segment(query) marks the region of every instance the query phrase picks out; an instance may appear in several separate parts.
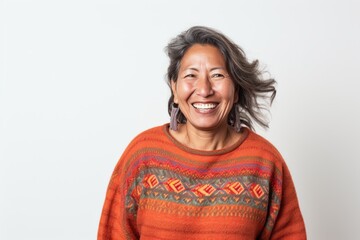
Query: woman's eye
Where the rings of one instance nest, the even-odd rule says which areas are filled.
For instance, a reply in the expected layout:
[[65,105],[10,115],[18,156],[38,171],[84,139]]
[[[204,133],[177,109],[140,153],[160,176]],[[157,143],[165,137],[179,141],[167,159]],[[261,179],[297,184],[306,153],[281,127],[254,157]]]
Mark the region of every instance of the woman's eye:
[[218,79],[223,78],[224,78],[224,75],[219,73],[215,74],[214,74],[210,77]]
[[193,74],[187,74],[187,76],[186,74],[184,78],[195,78],[195,75]]

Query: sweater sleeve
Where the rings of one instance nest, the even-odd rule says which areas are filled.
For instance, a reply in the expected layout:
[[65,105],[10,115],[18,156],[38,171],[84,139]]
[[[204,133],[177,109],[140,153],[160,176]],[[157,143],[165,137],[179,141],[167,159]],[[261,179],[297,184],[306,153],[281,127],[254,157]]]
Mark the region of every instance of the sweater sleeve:
[[[280,205],[273,206],[272,204],[270,207],[270,212],[269,216],[273,214],[274,220],[272,231],[270,233],[270,238],[268,239],[275,240],[281,239],[298,240],[306,240],[306,235],[305,226],[299,205],[293,181],[291,176],[289,170],[284,161],[282,161],[282,168],[281,166],[282,174],[281,173],[282,179],[280,186],[281,190]],[[273,203],[273,201],[270,202]]]
[[127,165],[129,160],[125,151],[122,157],[121,157],[114,170],[109,183],[103,208],[98,231],[98,240],[111,240],[134,239],[139,239],[136,227],[136,216],[137,202],[132,195],[127,194],[129,187],[132,184],[131,179],[126,179],[129,173]]

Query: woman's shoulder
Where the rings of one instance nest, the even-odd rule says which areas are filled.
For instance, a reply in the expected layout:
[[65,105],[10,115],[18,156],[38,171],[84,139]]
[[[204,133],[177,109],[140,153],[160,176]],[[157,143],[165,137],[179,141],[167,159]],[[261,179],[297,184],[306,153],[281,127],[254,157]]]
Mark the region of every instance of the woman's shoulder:
[[262,156],[265,156],[273,161],[279,162],[283,162],[283,159],[281,154],[275,146],[268,140],[264,137],[251,130],[250,129],[248,135],[242,146],[243,150],[247,150],[247,151],[255,153]]
[[141,132],[132,139],[127,148],[130,149],[135,148],[139,149],[140,148],[147,148],[153,146],[160,146],[162,145],[158,145],[168,141],[168,139],[166,133],[165,133],[167,125],[163,123],[163,125],[156,126],[145,130]]
[[132,139],[123,152],[115,167],[112,178],[122,177],[126,176],[123,174],[135,171],[139,168],[139,165],[142,159],[146,158],[149,156],[153,156],[157,151],[161,146],[161,142],[166,138],[164,131],[166,125],[161,125],[163,126],[158,126],[145,130],[141,132],[136,136]]
[[162,124],[164,125],[155,126],[145,130],[136,135],[132,141],[145,141],[159,139],[166,137],[165,132],[166,124]]

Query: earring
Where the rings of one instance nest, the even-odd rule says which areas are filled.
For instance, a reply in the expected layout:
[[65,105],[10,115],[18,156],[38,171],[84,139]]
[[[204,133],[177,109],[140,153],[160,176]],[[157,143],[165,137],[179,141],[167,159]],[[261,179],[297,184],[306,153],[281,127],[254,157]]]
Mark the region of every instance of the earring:
[[171,108],[170,123],[170,129],[174,131],[177,131],[178,129],[178,123],[177,121],[179,110],[178,104],[174,103],[173,103]]
[[235,117],[234,128],[236,132],[240,132],[241,128],[241,108],[239,104],[235,104],[234,106],[235,108]]

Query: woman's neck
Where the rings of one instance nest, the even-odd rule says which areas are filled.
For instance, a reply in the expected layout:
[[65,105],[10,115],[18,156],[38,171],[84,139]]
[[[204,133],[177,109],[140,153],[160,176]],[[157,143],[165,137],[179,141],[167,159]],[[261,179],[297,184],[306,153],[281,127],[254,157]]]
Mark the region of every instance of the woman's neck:
[[235,132],[231,127],[227,125],[227,124],[218,128],[209,130],[203,130],[197,129],[189,124],[183,124],[179,126],[178,132],[172,132],[173,137],[178,141],[188,147],[199,150],[208,151],[212,151],[222,149],[232,145],[240,139],[240,134]]

